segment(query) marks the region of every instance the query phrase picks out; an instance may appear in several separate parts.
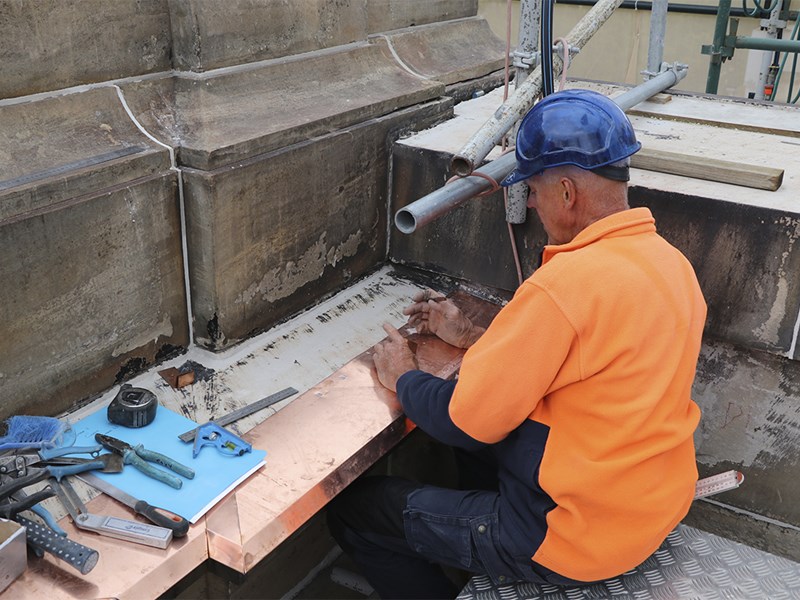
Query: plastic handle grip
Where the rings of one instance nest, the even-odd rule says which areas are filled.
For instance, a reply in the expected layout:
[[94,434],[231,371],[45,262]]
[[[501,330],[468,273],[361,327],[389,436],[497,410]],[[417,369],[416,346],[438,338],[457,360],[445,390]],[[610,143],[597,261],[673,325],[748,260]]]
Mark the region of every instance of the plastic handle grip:
[[131,450],[125,453],[124,462],[133,466],[149,477],[160,481],[176,489],[180,489],[183,483],[181,479],[162,470],[148,463]]
[[96,550],[60,536],[50,528],[17,515],[16,521],[26,527],[27,543],[37,552],[47,552],[64,561],[84,575],[90,572],[96,565],[99,559],[99,554]]
[[189,523],[186,519],[176,514],[161,508],[153,506],[143,500],[139,500],[134,507],[135,512],[145,517],[155,524],[172,530],[174,537],[178,538],[183,537],[188,533]]
[[168,468],[181,475],[189,479],[193,479],[195,475],[195,471],[189,467],[161,453],[146,449],[139,445],[134,448],[135,452],[142,458]]

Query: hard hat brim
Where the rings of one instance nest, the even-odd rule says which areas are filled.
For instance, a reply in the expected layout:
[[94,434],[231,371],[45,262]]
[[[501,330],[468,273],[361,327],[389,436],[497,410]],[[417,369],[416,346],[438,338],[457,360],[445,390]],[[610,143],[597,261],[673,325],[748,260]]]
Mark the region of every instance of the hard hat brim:
[[527,179],[532,176],[518,170],[519,169],[515,169],[499,183],[501,187],[508,187],[515,184],[523,181]]

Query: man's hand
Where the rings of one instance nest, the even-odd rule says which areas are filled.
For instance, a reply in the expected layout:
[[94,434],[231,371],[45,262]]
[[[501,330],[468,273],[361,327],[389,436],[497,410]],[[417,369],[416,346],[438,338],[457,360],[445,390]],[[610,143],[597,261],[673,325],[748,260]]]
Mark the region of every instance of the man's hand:
[[406,341],[397,329],[387,323],[382,326],[388,335],[388,339],[376,345],[374,350],[373,359],[377,372],[378,378],[382,385],[392,391],[396,392],[396,382],[404,373],[418,368],[415,358]]
[[476,341],[485,330],[474,325],[452,301],[446,300],[445,296],[432,290],[426,290],[416,293],[412,298],[414,302],[403,310],[403,314],[408,315],[408,324],[416,328],[417,332],[421,334],[434,334],[444,341],[459,348],[468,348]]

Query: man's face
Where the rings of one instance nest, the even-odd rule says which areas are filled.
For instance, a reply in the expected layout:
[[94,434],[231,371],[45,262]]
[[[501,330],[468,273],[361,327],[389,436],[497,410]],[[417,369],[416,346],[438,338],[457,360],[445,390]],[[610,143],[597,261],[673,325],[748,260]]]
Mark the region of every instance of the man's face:
[[564,244],[572,240],[571,225],[571,216],[565,206],[564,197],[564,187],[560,177],[552,170],[547,170],[526,180],[529,190],[527,206],[536,210],[547,234],[549,244]]

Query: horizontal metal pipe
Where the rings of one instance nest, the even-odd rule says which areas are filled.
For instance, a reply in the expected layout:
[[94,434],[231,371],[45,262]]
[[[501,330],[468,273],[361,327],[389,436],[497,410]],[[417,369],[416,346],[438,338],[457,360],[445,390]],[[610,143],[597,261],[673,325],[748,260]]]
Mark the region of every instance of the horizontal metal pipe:
[[680,81],[686,76],[688,70],[685,66],[684,68],[674,68],[663,72],[644,83],[612,99],[623,111],[627,111],[634,106],[660,92],[673,86]]
[[[492,183],[480,176],[470,176],[457,179],[433,192],[398,210],[395,215],[395,225],[401,233],[409,234],[438,218],[479,194],[491,189]],[[642,101],[672,86],[686,75],[686,68],[666,71],[646,82],[613,99],[623,110],[627,110]],[[509,152],[488,163],[476,172],[490,177],[494,180],[500,182],[515,168],[516,161],[514,152]]]
[[[490,189],[492,184],[487,180],[479,176],[469,176],[454,180],[450,183],[397,211],[395,215],[395,225],[403,233],[410,234],[418,228],[436,219],[477,195]],[[488,163],[478,171],[497,181],[502,181],[515,167],[516,161],[514,152],[510,152]]]
[[[692,14],[717,15],[717,5],[697,5],[682,3],[677,3],[669,2],[668,8],[668,12]],[[653,2],[644,0],[624,0],[620,5],[620,9],[645,10],[652,10]],[[760,18],[769,16],[769,11],[758,11],[754,17],[741,8],[731,8],[730,15],[736,17]],[[557,4],[584,6],[593,6],[597,0],[556,0]],[[788,20],[796,20],[798,17],[798,11],[790,11],[787,16]]]
[[[451,160],[451,169],[458,175],[465,176],[472,172],[484,159],[510,129],[532,106],[542,87],[542,71],[540,65],[531,74],[515,91],[513,95],[497,109],[491,118],[478,130],[461,150]],[[581,49],[611,15],[622,0],[599,0],[573,28],[565,38],[570,48]],[[558,53],[553,54],[553,70],[557,76],[564,67],[562,59]]]
[[768,38],[763,38],[743,36],[736,36],[734,43],[734,48],[789,52],[800,52],[800,41],[796,40],[792,40]]

